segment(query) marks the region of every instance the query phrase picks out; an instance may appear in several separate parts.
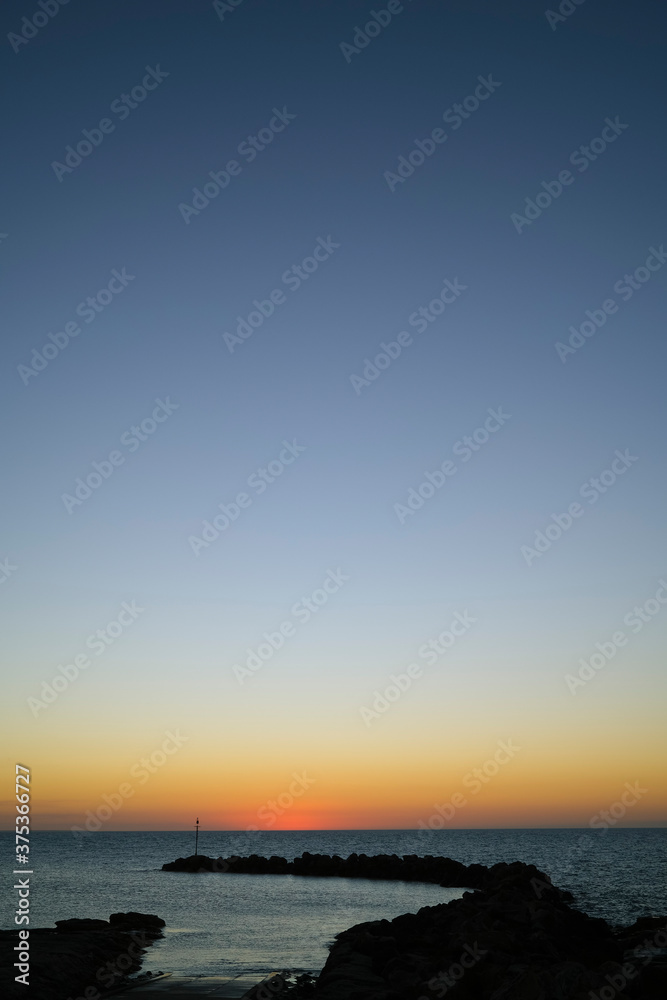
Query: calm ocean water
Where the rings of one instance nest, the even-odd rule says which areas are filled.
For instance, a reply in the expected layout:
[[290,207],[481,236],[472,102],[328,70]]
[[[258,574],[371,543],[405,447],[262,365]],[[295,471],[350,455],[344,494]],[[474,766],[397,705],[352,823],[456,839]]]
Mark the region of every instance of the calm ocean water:
[[[52,926],[56,919],[85,916],[107,919],[111,912],[133,910],[157,914],[167,921],[166,938],[148,951],[144,969],[209,974],[289,968],[318,971],[327,958],[327,945],[338,931],[362,921],[392,917],[461,896],[462,890],[410,883],[266,876],[164,873],[159,870],[164,862],[193,853],[193,835],[181,832],[97,833],[78,840],[69,832],[32,833],[31,927]],[[575,893],[577,907],[615,923],[628,923],[640,916],[667,913],[667,831],[662,829],[626,830],[597,831],[573,830],[374,831],[259,832],[254,834],[205,832],[200,835],[199,852],[216,856],[260,854],[292,858],[306,851],[347,856],[351,853],[442,854],[467,864],[518,860],[534,864],[550,875],[556,884]],[[3,897],[2,927],[13,927],[13,904]],[[2,833],[4,854],[10,856],[10,834]]]

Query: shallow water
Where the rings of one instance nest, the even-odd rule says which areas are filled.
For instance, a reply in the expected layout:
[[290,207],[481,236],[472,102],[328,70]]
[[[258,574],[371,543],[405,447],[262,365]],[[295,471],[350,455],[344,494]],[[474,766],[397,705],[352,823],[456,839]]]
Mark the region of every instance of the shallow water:
[[[98,833],[77,841],[70,832],[35,832],[31,838],[31,926],[52,926],[56,919],[80,916],[107,918],[113,911],[136,910],[157,914],[167,921],[165,940],[149,949],[144,968],[174,972],[217,974],[244,971],[268,971],[285,967],[317,971],[325,963],[328,945],[337,932],[362,921],[386,918],[459,897],[464,890],[412,883],[278,876],[167,873],[159,870],[164,862],[193,853],[192,835],[180,832]],[[290,859],[304,852],[333,854],[442,854],[467,864],[518,860],[533,863],[549,874],[557,885],[572,890],[581,909],[616,923],[628,923],[640,916],[667,913],[666,885],[667,830],[650,829],[597,831],[563,830],[438,831],[431,834],[414,831],[352,831],[260,832],[253,835],[207,832],[200,835],[199,852],[213,856],[278,854]],[[13,901],[5,896],[1,916],[3,928],[13,926]]]

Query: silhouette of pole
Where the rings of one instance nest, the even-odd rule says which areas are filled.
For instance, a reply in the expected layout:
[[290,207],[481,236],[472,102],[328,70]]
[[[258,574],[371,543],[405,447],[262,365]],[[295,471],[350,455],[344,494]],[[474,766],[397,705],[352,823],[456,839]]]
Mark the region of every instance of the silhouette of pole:
[[199,820],[197,817],[195,828],[196,832],[195,849],[195,856],[197,856],[198,852],[198,844],[199,824]]

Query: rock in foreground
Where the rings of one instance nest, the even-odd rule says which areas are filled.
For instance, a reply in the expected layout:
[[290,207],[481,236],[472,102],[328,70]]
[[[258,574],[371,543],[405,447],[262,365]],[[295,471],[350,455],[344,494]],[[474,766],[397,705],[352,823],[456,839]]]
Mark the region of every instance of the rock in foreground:
[[29,929],[29,983],[27,987],[15,981],[17,953],[14,949],[19,943],[18,930],[0,932],[0,996],[25,997],[29,1000],[63,1000],[85,996],[86,1000],[98,1000],[109,990],[123,985],[128,974],[136,972],[140,969],[145,949],[161,936],[165,922],[157,916],[132,912],[111,914],[109,921],[94,919],[72,919],[56,921],[56,929]]
[[664,958],[667,941],[667,918],[644,918],[631,927],[616,932],[603,920],[589,917],[569,906],[570,895],[553,886],[548,877],[532,866],[517,863],[496,865],[488,871],[486,887],[479,892],[465,893],[461,899],[388,920],[360,924],[338,935],[312,996],[318,1000],[431,1000],[445,996],[450,1000],[661,1000],[667,997],[667,965]]

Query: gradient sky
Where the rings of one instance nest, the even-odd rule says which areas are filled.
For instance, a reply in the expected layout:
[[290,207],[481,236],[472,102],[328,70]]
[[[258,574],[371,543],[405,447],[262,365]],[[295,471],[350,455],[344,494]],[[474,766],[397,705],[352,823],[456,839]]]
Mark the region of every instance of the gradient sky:
[[[656,3],[586,2],[554,29],[534,0],[413,0],[358,54],[340,49],[383,3],[243,1],[221,20],[211,3],[174,0],[66,5],[16,53],[7,39],[38,6],[7,0],[1,14],[6,89],[0,251],[4,283],[2,401],[6,429],[1,557],[14,567],[0,587],[8,685],[3,757],[32,767],[35,824],[68,829],[129,780],[134,791],[104,829],[188,828],[197,813],[207,829],[266,828],[257,812],[305,772],[314,782],[271,828],[414,828],[509,740],[522,749],[451,819],[450,826],[584,826],[638,780],[647,791],[618,823],[633,826],[665,823],[664,649],[667,604],[634,632],[623,618],[655,597],[665,576],[665,264],[626,301],[613,286],[667,240],[664,189],[664,8]],[[134,278],[41,372],[24,383],[19,369],[123,268]],[[244,489],[253,501],[218,539],[195,555],[188,540]],[[178,206],[235,157],[243,169],[188,225]],[[233,668],[286,620],[296,631],[254,676],[240,683]],[[414,342],[358,395],[349,378],[405,329]],[[223,336],[277,287],[287,299],[231,354]],[[448,458],[458,471],[402,524],[394,507]],[[522,551],[552,519],[579,500],[585,513],[529,566]],[[564,363],[554,347],[611,297],[619,310]],[[519,234],[510,217],[568,167],[575,180]],[[448,137],[393,193],[384,176],[439,126]],[[36,715],[28,705],[73,657],[88,651],[92,665]],[[629,639],[609,663],[572,693],[565,679],[620,629]],[[116,127],[60,182],[52,165],[107,116]],[[133,600],[145,611],[100,657],[85,642]],[[62,498],[116,449],[125,461],[70,514]],[[408,691],[366,725],[361,712],[412,662],[424,669]],[[285,439],[306,449],[260,496],[246,485],[251,474],[279,457]],[[293,605],[320,587],[330,569],[350,578],[307,623],[294,618]],[[638,458],[593,505],[580,496],[581,485],[610,467],[617,449]],[[467,288],[422,334],[407,319],[439,294],[446,278]],[[134,452],[120,438],[167,397],[179,407]],[[238,153],[239,144],[269,124],[277,108],[296,116],[251,163]],[[601,134],[607,117],[629,126],[581,173],[569,154]],[[433,666],[418,649],[449,627],[457,612],[477,620]],[[311,253],[320,237],[341,244],[296,291],[281,276]],[[467,462],[452,449],[500,407],[511,417]],[[109,107],[158,65],[169,76],[122,120]],[[501,85],[457,129],[442,116],[490,75]],[[159,750],[167,731],[181,731],[184,745],[140,785],[136,763]]]

